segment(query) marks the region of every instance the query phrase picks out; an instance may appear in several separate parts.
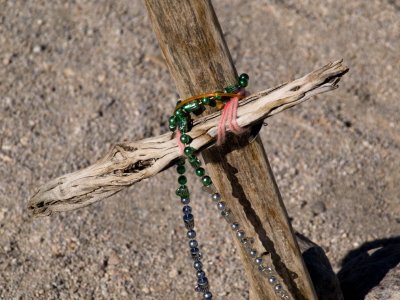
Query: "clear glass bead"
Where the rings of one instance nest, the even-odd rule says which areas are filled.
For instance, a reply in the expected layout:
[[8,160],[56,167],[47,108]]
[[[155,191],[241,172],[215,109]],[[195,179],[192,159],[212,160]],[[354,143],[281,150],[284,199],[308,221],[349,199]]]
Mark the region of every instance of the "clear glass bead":
[[250,251],[253,243],[254,243],[254,238],[250,237],[246,237],[241,239],[241,242],[247,251]]
[[200,250],[197,248],[191,248],[190,250],[191,258],[195,260],[197,260],[201,258]]
[[192,214],[185,214],[183,217],[183,219],[186,229],[190,230],[194,228],[194,218]]
[[233,222],[234,222],[235,218],[234,214],[232,213],[230,209],[226,208],[225,210],[221,211],[221,214],[229,224]]
[[208,186],[204,186],[203,185],[202,190],[209,194],[213,194],[217,192],[217,191],[214,185],[212,184]]

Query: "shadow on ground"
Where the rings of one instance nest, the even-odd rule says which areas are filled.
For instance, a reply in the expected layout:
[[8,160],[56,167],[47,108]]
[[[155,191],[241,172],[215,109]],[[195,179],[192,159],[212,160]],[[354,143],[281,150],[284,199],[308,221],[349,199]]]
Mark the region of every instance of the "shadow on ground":
[[345,299],[358,300],[364,299],[369,292],[375,287],[378,286],[388,272],[393,268],[400,263],[400,236],[391,238],[381,239],[365,243],[358,248],[349,252],[342,261],[342,269],[338,272],[338,276],[343,294]]

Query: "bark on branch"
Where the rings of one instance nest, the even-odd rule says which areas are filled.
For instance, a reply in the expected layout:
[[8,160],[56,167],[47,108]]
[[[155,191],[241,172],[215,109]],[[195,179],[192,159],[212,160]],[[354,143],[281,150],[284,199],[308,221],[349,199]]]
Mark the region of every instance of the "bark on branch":
[[[34,216],[40,216],[49,215],[53,212],[71,210],[83,207],[108,197],[129,186],[141,180],[151,177],[170,166],[172,162],[179,157],[178,149],[172,133],[167,133],[160,136],[146,139],[135,142],[118,143],[106,156],[87,168],[54,179],[39,187],[27,204]],[[238,124],[243,127],[249,126],[306,100],[315,95],[336,89],[339,80],[349,69],[340,61],[336,61],[291,82],[252,95],[241,100],[238,110]],[[189,135],[194,139],[191,146],[197,149],[202,149],[211,145],[215,140],[220,111],[196,120]]]

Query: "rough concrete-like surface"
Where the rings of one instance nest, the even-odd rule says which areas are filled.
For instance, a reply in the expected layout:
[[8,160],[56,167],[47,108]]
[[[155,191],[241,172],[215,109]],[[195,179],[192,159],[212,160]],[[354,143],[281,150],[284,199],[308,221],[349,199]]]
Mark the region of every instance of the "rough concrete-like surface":
[[[37,186],[52,178],[87,166],[103,155],[112,144],[125,139],[135,140],[167,131],[167,118],[177,98],[173,84],[163,63],[142,2],[125,0],[117,1],[42,1],[0,0],[0,299],[193,299],[194,274],[189,262],[179,203],[174,195],[176,180],[175,171],[169,170],[148,181],[139,184],[96,205],[80,210],[32,220],[25,209],[27,200]],[[286,206],[296,229],[324,248],[336,271],[341,269],[341,259],[367,242],[394,237],[400,233],[400,101],[400,4],[398,0],[260,1],[219,0],[214,4],[237,68],[251,75],[251,90],[255,91],[271,87],[317,68],[332,60],[343,58],[350,69],[337,91],[323,95],[272,118],[261,133]],[[224,224],[196,185],[192,197],[205,264],[216,299],[248,299],[245,276]]]

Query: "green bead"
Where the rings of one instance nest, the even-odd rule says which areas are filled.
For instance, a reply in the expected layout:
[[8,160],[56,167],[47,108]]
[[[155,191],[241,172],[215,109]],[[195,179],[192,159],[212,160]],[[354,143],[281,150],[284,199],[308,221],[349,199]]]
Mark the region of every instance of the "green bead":
[[191,138],[190,136],[186,134],[182,134],[180,138],[180,141],[184,144],[189,144],[191,142]]
[[185,155],[189,156],[192,155],[195,149],[191,147],[187,146],[189,147],[185,147],[184,150]]
[[219,96],[215,96],[214,99],[217,100],[221,100],[222,98],[222,96],[218,95]]
[[189,190],[188,189],[186,185],[181,185],[176,191],[176,195],[181,197],[182,198],[186,198],[190,196]]
[[176,126],[177,124],[177,120],[176,116],[171,116],[169,119],[169,125],[172,126]]
[[210,177],[208,176],[203,176],[201,180],[204,186],[210,186],[212,183],[212,181]]
[[178,164],[177,171],[179,174],[184,174],[186,170],[185,166],[183,165],[179,165]]
[[175,126],[169,125],[169,130],[171,131],[175,131],[176,127],[176,124]]
[[198,168],[201,166],[201,161],[196,157],[192,157],[190,158],[189,159],[189,163],[193,166],[191,167]]
[[210,98],[206,97],[201,100],[201,101],[203,105],[209,105],[210,103]]
[[229,86],[224,89],[225,93],[233,93],[237,91],[237,87],[233,85],[234,86]]
[[186,116],[186,112],[181,108],[180,107],[177,111],[176,109],[175,115],[178,117],[182,117]]
[[240,80],[244,80],[248,81],[249,79],[249,75],[245,73],[242,73],[239,77],[239,82]]
[[179,184],[184,185],[187,183],[187,179],[186,176],[182,175],[178,177],[178,182]]
[[248,80],[242,79],[240,79],[239,82],[240,87],[245,88],[243,87],[247,87],[248,83]]
[[176,119],[178,119],[178,129],[183,133],[184,133],[188,132],[190,128],[189,125],[190,124],[189,119],[191,117],[187,116],[180,116]]
[[183,108],[185,111],[189,113],[199,109],[200,107],[200,105],[198,101],[197,100],[193,100],[195,101],[192,101],[184,105]]
[[194,111],[193,110],[193,114],[197,115],[197,116],[202,114],[205,110],[205,108],[203,104],[200,104],[199,107],[200,108]]
[[216,106],[216,102],[214,98],[211,98],[210,101],[209,106],[214,107]]
[[185,159],[183,158],[179,158],[177,162],[178,167],[179,166],[183,166],[185,163]]
[[196,175],[200,177],[204,176],[205,174],[205,169],[200,167],[198,167],[195,171]]

